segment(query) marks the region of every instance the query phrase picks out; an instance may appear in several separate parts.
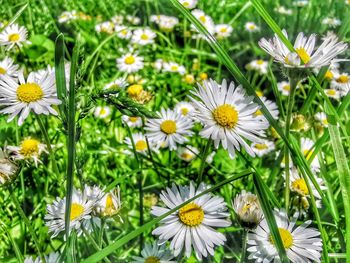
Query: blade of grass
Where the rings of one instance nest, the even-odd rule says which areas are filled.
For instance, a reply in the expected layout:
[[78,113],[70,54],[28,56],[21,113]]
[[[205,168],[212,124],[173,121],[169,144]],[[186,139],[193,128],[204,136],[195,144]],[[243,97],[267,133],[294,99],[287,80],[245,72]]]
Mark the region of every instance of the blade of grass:
[[110,254],[114,252],[119,248],[131,240],[135,238],[144,232],[152,228],[156,224],[171,214],[175,212],[183,206],[202,196],[206,194],[214,191],[221,188],[222,186],[246,176],[250,175],[252,172],[247,170],[220,182],[214,186],[202,192],[194,197],[189,199],[185,202],[166,213],[154,219],[124,236],[118,240],[108,246],[104,248],[100,251],[92,255],[86,259],[81,262],[84,263],[89,263],[100,262],[104,258]]
[[29,3],[28,2],[22,6],[11,19],[8,23],[3,29],[4,29],[9,26],[13,24],[18,18],[25,10],[28,6]]

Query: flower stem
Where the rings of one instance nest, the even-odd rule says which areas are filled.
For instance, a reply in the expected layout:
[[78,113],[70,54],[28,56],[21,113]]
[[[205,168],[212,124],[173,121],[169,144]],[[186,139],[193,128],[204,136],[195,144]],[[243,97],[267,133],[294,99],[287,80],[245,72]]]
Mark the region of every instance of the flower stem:
[[[296,87],[298,82],[298,80],[294,78],[289,78],[290,84],[290,88],[291,88],[288,100],[288,104],[287,111],[286,119],[285,132],[287,140],[289,140],[292,111],[293,109],[296,91]],[[289,186],[290,182],[290,171],[289,167],[290,165],[289,154],[289,150],[287,146],[285,146],[285,173],[286,177],[285,198],[285,206],[286,212],[288,215],[289,208],[290,190]]]
[[244,263],[246,258],[247,241],[247,231],[248,233],[247,229],[244,228],[243,230],[242,237],[242,251],[241,256],[240,263]]
[[199,171],[198,180],[198,184],[202,182],[204,169],[205,167],[206,161],[208,154],[208,152],[210,148],[211,142],[212,142],[211,139],[209,139],[205,147],[202,155],[200,168]]

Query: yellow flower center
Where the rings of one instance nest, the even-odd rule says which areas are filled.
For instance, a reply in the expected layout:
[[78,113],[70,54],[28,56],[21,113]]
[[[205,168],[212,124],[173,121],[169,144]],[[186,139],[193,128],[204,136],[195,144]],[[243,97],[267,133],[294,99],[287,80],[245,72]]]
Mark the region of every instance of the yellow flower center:
[[135,123],[138,119],[138,117],[129,117],[129,121],[133,123]]
[[256,91],[256,95],[259,97],[262,97],[263,96],[263,92],[259,91]]
[[160,263],[160,259],[158,257],[152,256],[150,256],[146,258],[144,262],[147,263]]
[[120,33],[125,36],[127,35],[128,31],[125,29],[123,29],[123,31],[122,29]]
[[254,25],[249,25],[249,27],[247,27],[251,30],[253,30],[257,27]]
[[208,77],[207,73],[201,73],[199,76],[201,80],[205,80],[209,78]]
[[296,52],[299,56],[303,63],[306,64],[311,60],[311,58],[303,47],[299,48],[298,49],[297,47]]
[[250,203],[246,203],[243,207],[241,211],[240,210],[240,215],[243,215],[251,208],[252,204]]
[[324,125],[328,125],[328,120],[327,119],[323,119],[322,122]]
[[196,204],[194,203],[190,203],[186,205],[179,209],[178,215],[181,222],[188,226],[195,227],[193,226],[197,226],[201,224],[204,218],[204,212],[202,208]]
[[213,112],[213,117],[216,122],[223,127],[232,129],[237,124],[238,120],[238,113],[236,109],[232,106],[228,104],[224,104],[216,108]]
[[8,41],[13,42],[15,42],[19,40],[20,39],[20,35],[17,33],[12,33],[14,34],[10,34],[8,37]]
[[135,143],[135,147],[137,151],[145,151],[143,150],[147,149],[147,145],[146,141],[142,140],[140,140]]
[[25,83],[27,84],[22,84],[18,86],[16,93],[17,93],[17,97],[19,101],[27,103],[34,102],[39,100],[43,97],[44,93],[42,89],[38,84],[34,83]]
[[113,198],[111,193],[107,194],[105,206],[104,215],[112,216],[115,213],[117,209],[115,206],[113,202]]
[[172,67],[171,65],[171,70],[173,71],[177,71],[178,70],[178,66],[177,65],[173,65]]
[[260,109],[258,110],[254,113],[255,116],[259,116],[263,115],[262,111]]
[[228,28],[224,27],[220,29],[221,34],[222,33],[226,33],[227,31],[227,29]]
[[288,85],[284,85],[283,88],[283,90],[288,91],[290,91],[291,88],[290,85],[286,84]]
[[181,156],[183,159],[187,160],[191,159],[193,155],[192,154],[188,152],[184,152]]
[[166,120],[162,122],[160,126],[161,131],[169,135],[170,134],[172,134],[176,132],[176,122],[172,120]]
[[344,84],[349,82],[349,77],[345,75],[342,75],[338,77],[336,81],[339,83]]
[[291,183],[291,188],[295,191],[303,195],[304,195],[304,196],[309,194],[309,191],[306,184],[305,180],[302,178],[296,180]]
[[192,84],[194,81],[194,77],[192,75],[188,74],[185,76],[185,82],[189,84]]
[[127,56],[124,61],[125,63],[129,65],[134,64],[135,60],[134,56],[130,55],[131,56]]
[[336,95],[336,90],[332,89],[328,89],[330,90],[327,90],[326,94],[327,92],[327,95],[334,96]]
[[203,23],[207,22],[206,21],[206,17],[203,15],[199,17],[199,20]]
[[101,108],[100,113],[100,115],[105,115],[107,112],[105,108]]
[[255,62],[259,65],[265,64],[264,63],[264,61],[262,60],[258,60]]
[[7,72],[5,68],[0,67],[0,75],[3,75],[7,73],[5,72]]
[[313,153],[313,151],[308,149],[307,149],[303,151],[303,155],[305,156],[306,160],[309,160]]
[[187,108],[181,108],[181,113],[184,117],[185,116],[189,113],[189,109]]
[[[289,230],[284,229],[282,228],[278,228],[280,236],[281,236],[282,242],[285,249],[289,249],[293,244],[293,237]],[[270,237],[270,241],[273,245],[274,243],[272,236],[271,234]]]
[[129,95],[134,97],[140,95],[143,90],[143,89],[142,85],[136,84],[132,85],[127,89],[127,91]]
[[[190,5],[189,2],[183,2],[183,4],[182,5],[186,7],[188,7]],[[349,1],[350,1],[350,0],[349,0]]]
[[329,70],[328,69],[325,75],[325,78],[329,80],[332,80],[334,76],[334,74]]
[[40,142],[38,140],[32,139],[27,139],[22,142],[20,150],[20,154],[21,154],[26,157],[29,157],[33,155],[37,155],[39,152],[39,146]]
[[147,34],[143,33],[141,36],[141,39],[144,40],[148,40],[149,38]]
[[258,143],[254,145],[255,148],[259,150],[263,150],[268,149],[268,146],[265,144],[260,144]]
[[76,203],[72,203],[71,208],[70,217],[70,221],[72,221],[77,218],[81,216],[84,212],[84,207],[80,204]]

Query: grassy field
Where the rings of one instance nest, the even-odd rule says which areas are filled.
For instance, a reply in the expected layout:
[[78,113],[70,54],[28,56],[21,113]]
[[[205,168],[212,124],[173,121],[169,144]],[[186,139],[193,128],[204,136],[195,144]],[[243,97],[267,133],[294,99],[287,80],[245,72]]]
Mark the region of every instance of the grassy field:
[[350,79],[347,43],[349,39],[350,15],[350,0],[302,0],[286,1],[256,0],[186,0],[52,1],[46,0],[23,2],[1,1],[0,18],[0,262],[140,262],[153,263],[178,262],[350,262],[350,208],[349,129]]

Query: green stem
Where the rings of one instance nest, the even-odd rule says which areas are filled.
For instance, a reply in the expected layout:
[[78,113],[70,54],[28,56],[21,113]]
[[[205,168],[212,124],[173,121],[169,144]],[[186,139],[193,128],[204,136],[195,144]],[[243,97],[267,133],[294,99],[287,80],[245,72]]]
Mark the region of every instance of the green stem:
[[41,257],[42,262],[45,262],[45,259],[42,253],[40,248],[40,244],[37,236],[29,221],[24,212],[16,196],[13,188],[11,188],[9,189],[12,200],[20,216],[24,222],[27,227],[27,228],[30,233],[36,247],[39,254],[40,259]]
[[[286,119],[285,130],[285,135],[287,139],[288,141],[290,137],[290,128],[292,112],[294,104],[295,96],[296,92],[296,88],[298,81],[298,80],[293,78],[289,78],[291,90],[290,89],[290,94],[288,99],[288,103]],[[285,198],[285,206],[286,212],[288,215],[289,208],[290,188],[289,189],[290,179],[290,174],[289,165],[290,167],[289,160],[289,150],[287,146],[285,146],[285,173],[286,177]]]
[[247,229],[244,228],[243,230],[242,239],[242,251],[241,256],[240,263],[244,263],[246,258],[247,241],[247,231],[248,233]]
[[198,180],[198,184],[202,182],[202,179],[205,166],[207,157],[208,156],[208,152],[210,148],[211,142],[212,142],[211,139],[209,139],[204,149],[204,151],[202,155],[200,169],[199,168]]

